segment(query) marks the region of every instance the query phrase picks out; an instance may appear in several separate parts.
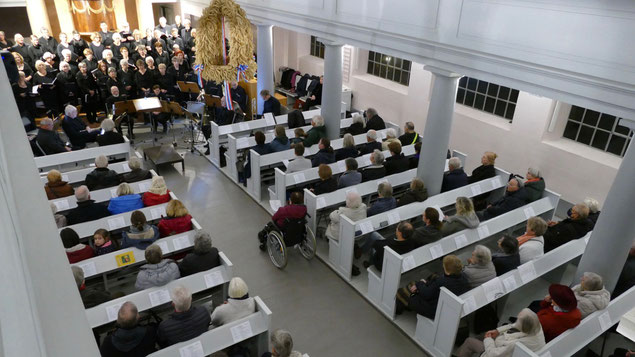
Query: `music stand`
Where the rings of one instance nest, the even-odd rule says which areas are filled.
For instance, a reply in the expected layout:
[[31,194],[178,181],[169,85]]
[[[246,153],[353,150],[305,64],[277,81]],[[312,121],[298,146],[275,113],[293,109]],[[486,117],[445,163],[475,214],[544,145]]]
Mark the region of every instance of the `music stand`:
[[115,109],[113,114],[116,116],[115,120],[116,127],[120,128],[120,124],[124,117],[128,116],[128,134],[129,139],[131,144],[134,144],[133,137],[133,131],[132,129],[134,124],[134,120],[128,114],[136,111],[133,101],[129,100],[127,101],[123,101],[115,102],[114,105]]
[[[162,111],[163,107],[158,97],[146,97],[132,100],[136,112],[153,112]],[[154,140],[155,144],[158,140],[156,136],[155,123],[155,119],[151,114],[151,123],[154,133]]]
[[179,90],[183,93],[187,93],[188,95],[188,100],[193,101],[192,96],[194,93],[195,97],[196,98],[200,92],[200,89],[197,83],[193,82],[177,81],[177,86],[178,84]]

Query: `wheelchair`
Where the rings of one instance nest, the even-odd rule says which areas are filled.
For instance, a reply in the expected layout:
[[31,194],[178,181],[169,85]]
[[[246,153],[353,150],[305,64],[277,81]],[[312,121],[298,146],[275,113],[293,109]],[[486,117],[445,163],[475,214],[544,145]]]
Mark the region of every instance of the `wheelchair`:
[[290,219],[285,219],[284,229],[279,228],[275,223],[271,222],[265,227],[261,241],[265,246],[273,265],[282,270],[287,264],[288,258],[288,247],[297,247],[304,258],[308,260],[312,259],[315,255],[316,251],[316,239],[314,234],[307,224],[306,218],[296,219]]

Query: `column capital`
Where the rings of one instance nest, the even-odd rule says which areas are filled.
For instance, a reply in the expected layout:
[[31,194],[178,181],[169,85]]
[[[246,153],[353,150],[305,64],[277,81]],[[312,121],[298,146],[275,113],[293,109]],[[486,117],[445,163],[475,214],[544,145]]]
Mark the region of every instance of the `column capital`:
[[424,65],[424,69],[436,75],[441,76],[453,78],[458,78],[462,76],[461,74],[458,74],[452,71],[438,67],[428,65]]
[[340,46],[340,47],[344,45],[344,43],[337,41],[324,38],[320,37],[318,37],[317,40],[318,41],[322,43],[326,46]]

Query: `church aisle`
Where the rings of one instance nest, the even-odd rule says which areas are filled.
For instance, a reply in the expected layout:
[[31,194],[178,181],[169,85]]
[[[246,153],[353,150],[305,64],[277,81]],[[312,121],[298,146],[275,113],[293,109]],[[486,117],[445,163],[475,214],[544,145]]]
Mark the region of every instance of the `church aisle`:
[[273,312],[272,328],[286,328],[293,336],[296,349],[313,357],[324,356],[422,356],[426,355],[416,345],[318,259],[307,261],[296,251],[291,251],[286,269],[282,271],[275,268],[267,255],[258,249],[257,232],[269,221],[270,216],[245,193],[202,157],[188,152],[185,157],[186,171],[182,176],[180,168],[162,167],[161,174],[166,178],[166,183],[212,236],[214,246],[228,255],[234,264],[234,275],[242,277],[248,284],[251,296],[260,296]]

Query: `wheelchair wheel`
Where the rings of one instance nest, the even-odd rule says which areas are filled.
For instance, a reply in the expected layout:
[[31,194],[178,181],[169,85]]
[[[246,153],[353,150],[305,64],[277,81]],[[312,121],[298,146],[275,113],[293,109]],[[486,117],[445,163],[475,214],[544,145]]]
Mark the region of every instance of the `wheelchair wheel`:
[[307,224],[306,227],[306,236],[304,240],[298,245],[300,251],[303,257],[308,260],[312,259],[315,255],[316,251],[316,239],[314,234]]
[[268,253],[272,262],[277,268],[282,269],[287,265],[287,250],[282,236],[279,232],[275,231],[270,231],[267,236],[267,247]]

